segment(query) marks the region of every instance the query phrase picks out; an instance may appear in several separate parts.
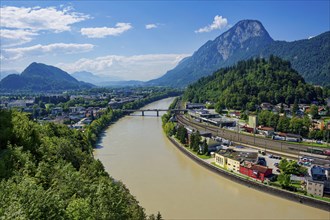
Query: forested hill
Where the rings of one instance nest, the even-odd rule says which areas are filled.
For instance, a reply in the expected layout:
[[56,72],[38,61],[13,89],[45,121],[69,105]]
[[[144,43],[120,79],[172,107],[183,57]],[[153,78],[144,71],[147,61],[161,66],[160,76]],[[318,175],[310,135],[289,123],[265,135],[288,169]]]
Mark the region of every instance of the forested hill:
[[268,57],[272,54],[281,58],[287,60],[291,62],[293,68],[299,72],[304,78],[306,82],[310,82],[317,85],[330,86],[330,31],[324,33],[309,39],[300,40],[291,42],[280,41],[276,41],[272,43],[261,52],[264,57]]
[[66,126],[49,123],[42,125],[29,120],[23,113],[0,110],[0,219],[145,219],[146,217],[143,209],[122,183],[114,180],[106,173],[100,161],[94,159],[92,155],[92,148],[84,133],[74,130],[70,130]]
[[238,109],[248,109],[253,110],[256,104],[260,104],[263,102],[268,102],[274,104],[282,103],[291,104],[295,102],[302,103],[309,103],[316,100],[323,101],[323,89],[306,84],[304,79],[292,68],[290,63],[272,55],[269,60],[261,59],[252,59],[245,61],[240,61],[237,65],[230,67],[221,69],[210,76],[202,78],[195,83],[188,86],[184,94],[184,99],[193,102],[200,102],[211,101],[216,103],[217,108],[224,107]]

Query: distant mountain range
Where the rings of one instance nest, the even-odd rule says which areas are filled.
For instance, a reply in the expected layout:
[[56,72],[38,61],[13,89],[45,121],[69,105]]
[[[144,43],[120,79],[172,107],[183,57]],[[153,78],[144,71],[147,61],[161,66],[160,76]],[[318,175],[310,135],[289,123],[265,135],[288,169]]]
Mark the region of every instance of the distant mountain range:
[[0,81],[0,90],[7,91],[44,91],[58,91],[69,90],[84,89],[96,87],[92,84],[79,81],[66,72],[56,67],[39,63],[34,62],[29,65],[21,74],[11,74],[7,76]]
[[79,72],[75,72],[70,75],[72,76],[77,79],[77,80],[91,83],[95,85],[97,85],[100,83],[102,83],[108,81],[118,81],[122,80],[121,78],[114,76],[97,75],[90,72],[85,71],[81,71]]
[[131,86],[140,86],[144,84],[144,82],[140,81],[133,80],[127,81],[122,80],[120,77],[113,76],[97,75],[90,72],[84,71],[80,71],[82,72],[75,72],[70,75],[80,81],[88,82],[98,86],[105,87],[112,87]]
[[278,56],[291,62],[293,68],[297,70],[305,79],[308,82],[320,85],[330,85],[330,32],[326,32],[310,39],[296,41],[292,42],[278,41],[274,41],[260,22],[256,20],[244,20],[239,22],[227,31],[212,41],[208,41],[191,56],[184,59],[174,68],[161,77],[147,82],[148,85],[154,85],[178,87],[184,87],[204,76],[210,75],[217,70],[223,67],[231,66],[239,61],[255,57],[260,57],[267,58],[272,54]]

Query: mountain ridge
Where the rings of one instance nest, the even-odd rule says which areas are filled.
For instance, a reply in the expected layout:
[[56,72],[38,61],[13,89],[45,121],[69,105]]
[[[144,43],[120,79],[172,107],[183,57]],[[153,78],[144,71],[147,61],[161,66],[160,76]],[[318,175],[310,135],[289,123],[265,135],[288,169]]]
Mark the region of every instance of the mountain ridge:
[[0,90],[6,90],[13,91],[17,90],[40,91],[54,91],[69,90],[91,88],[95,86],[91,84],[84,82],[79,81],[66,72],[57,67],[40,63],[33,62],[27,67],[23,70],[21,74],[10,74],[0,81]]
[[104,82],[109,81],[121,81],[123,80],[119,77],[114,76],[98,75],[97,75],[91,72],[87,71],[79,71],[69,74],[78,80],[91,83],[97,85],[99,85]]
[[[237,23],[231,28],[213,40],[209,40],[198,49],[193,55],[182,60],[176,67],[169,71],[159,78],[148,81],[147,84],[161,86],[184,87],[204,76],[210,75],[217,70],[221,68],[233,65],[239,61],[249,59],[255,57],[267,58],[272,54],[288,60],[292,63],[294,68],[309,82],[323,84],[330,81],[330,62],[326,62],[330,59],[330,42],[329,38],[330,32],[326,32],[308,40],[311,43],[307,44],[304,40],[300,40],[291,42],[275,41],[271,38],[269,34],[260,21],[254,20],[242,20]],[[315,49],[312,45],[320,45],[320,42],[324,42],[321,47]],[[298,60],[294,54],[302,56]],[[323,51],[324,56],[319,54],[318,51]],[[320,40],[319,36],[326,38]],[[311,54],[316,55],[317,58],[311,56]],[[320,77],[316,81],[315,77]],[[311,76],[307,75],[312,72]],[[292,52],[292,47],[295,49]]]

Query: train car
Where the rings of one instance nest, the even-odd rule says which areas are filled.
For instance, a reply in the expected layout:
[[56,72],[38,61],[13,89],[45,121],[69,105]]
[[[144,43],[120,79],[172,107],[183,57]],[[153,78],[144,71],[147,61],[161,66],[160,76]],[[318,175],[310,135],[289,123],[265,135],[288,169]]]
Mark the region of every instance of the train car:
[[285,137],[284,137],[277,135],[273,135],[272,138],[274,140],[285,140]]
[[285,140],[289,142],[299,142],[302,140],[300,138],[290,137],[286,137]]
[[323,150],[323,154],[329,156],[330,156],[330,149],[325,149],[327,150]]
[[324,155],[324,150],[320,149],[312,148],[307,148],[307,152],[310,153],[315,154]]

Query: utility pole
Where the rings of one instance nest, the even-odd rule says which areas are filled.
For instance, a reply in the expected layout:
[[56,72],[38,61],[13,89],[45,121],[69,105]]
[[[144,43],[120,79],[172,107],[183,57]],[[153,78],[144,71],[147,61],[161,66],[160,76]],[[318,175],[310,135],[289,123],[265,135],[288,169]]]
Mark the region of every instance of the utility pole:
[[240,142],[239,135],[239,120],[237,120],[237,130],[238,138],[238,142]]

